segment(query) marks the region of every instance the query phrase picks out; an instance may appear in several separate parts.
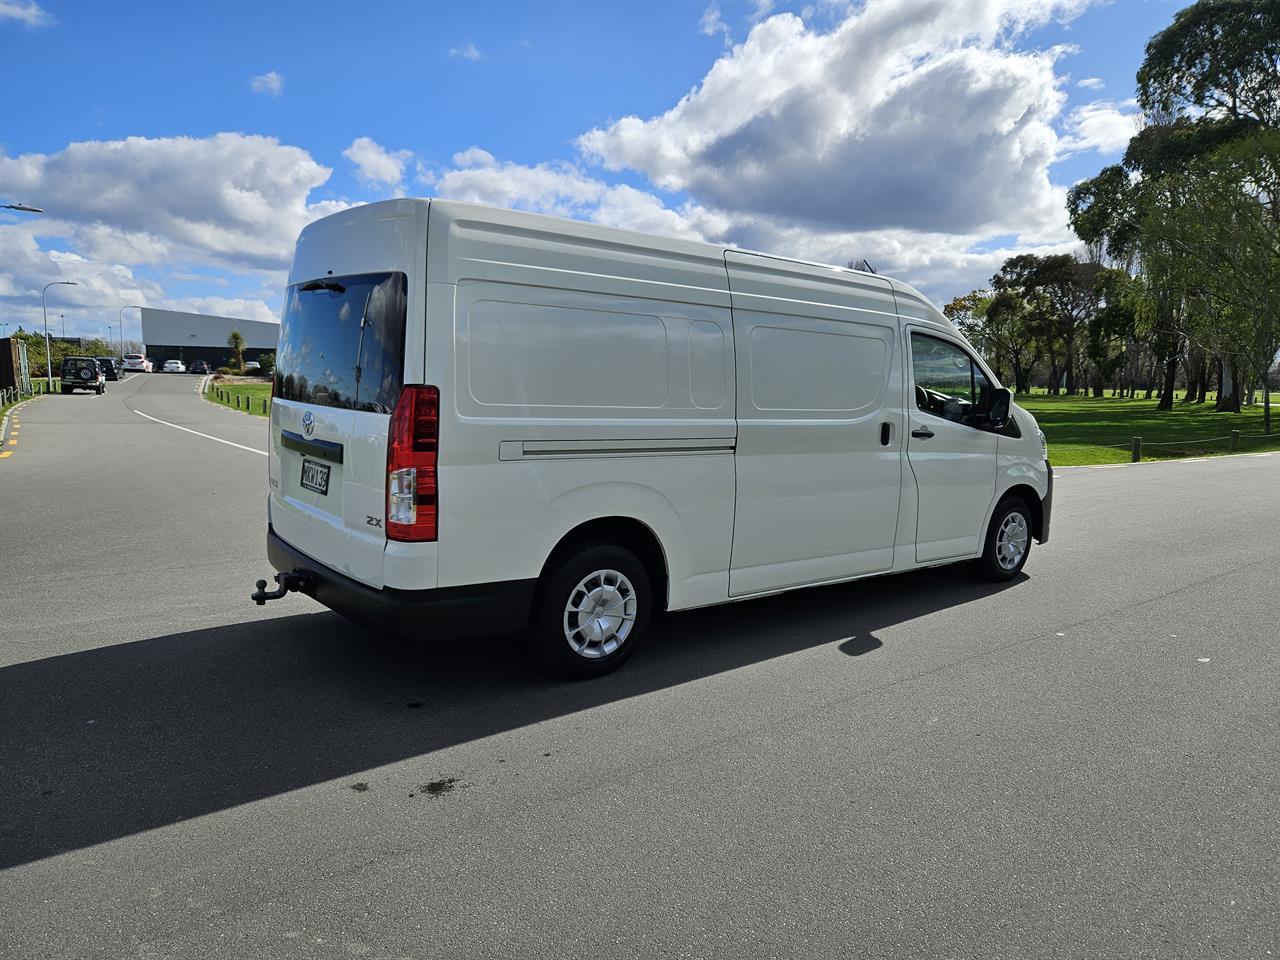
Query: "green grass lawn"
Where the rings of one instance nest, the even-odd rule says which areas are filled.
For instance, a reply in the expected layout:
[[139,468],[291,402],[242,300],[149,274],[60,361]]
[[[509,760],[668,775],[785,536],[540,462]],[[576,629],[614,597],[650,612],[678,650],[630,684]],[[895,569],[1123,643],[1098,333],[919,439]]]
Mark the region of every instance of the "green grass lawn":
[[267,417],[272,386],[269,382],[259,383],[226,383],[214,381],[209,384],[205,393],[205,398],[210,401],[257,416]]
[[1233,429],[1241,432],[1239,452],[1280,451],[1280,404],[1272,403],[1273,436],[1263,437],[1262,405],[1246,409],[1241,414],[1215,413],[1212,402],[1196,405],[1176,402],[1173,411],[1157,411],[1155,400],[1030,395],[1017,398],[1017,403],[1035,415],[1048,440],[1050,461],[1057,466],[1129,462],[1132,436],[1143,437],[1143,460],[1226,454],[1230,452],[1227,438]]

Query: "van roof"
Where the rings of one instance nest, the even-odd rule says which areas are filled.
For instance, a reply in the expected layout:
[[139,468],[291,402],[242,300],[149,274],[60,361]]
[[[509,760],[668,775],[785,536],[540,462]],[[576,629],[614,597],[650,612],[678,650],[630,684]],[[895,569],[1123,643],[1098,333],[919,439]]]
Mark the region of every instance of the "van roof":
[[516,227],[523,225],[543,230],[557,223],[561,232],[603,242],[624,241],[629,245],[644,245],[657,252],[669,253],[678,257],[722,257],[726,251],[768,257],[773,260],[864,278],[873,277],[890,284],[901,316],[940,325],[955,331],[954,326],[931,301],[909,284],[880,274],[791,257],[774,253],[605,226],[595,223],[468,202],[433,198],[407,198],[376,202],[348,209],[313,222],[303,232],[330,219],[348,217],[357,211],[383,220],[397,204],[402,215],[408,215],[407,205],[427,204],[452,217]]

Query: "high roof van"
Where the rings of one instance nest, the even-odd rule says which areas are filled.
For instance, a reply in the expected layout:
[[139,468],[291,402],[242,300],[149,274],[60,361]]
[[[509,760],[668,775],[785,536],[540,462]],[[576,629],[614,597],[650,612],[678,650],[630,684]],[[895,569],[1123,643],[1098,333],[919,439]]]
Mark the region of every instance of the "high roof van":
[[299,235],[284,306],[270,419],[268,555],[278,587],[258,581],[258,603],[298,590],[371,629],[423,640],[520,632],[553,667],[579,678],[608,672],[634,653],[657,614],[965,560],[996,581],[1019,576],[1032,544],[1049,536],[1053,482],[1043,434],[953,325],[912,287],[876,274],[458,202],[404,199],[356,207],[314,222]]

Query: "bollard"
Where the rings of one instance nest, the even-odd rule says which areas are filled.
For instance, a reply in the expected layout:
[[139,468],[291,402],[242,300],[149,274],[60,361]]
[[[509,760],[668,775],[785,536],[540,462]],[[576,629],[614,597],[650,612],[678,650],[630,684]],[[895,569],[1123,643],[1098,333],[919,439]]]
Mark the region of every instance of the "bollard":
[[262,401],[262,412],[265,416],[268,412],[268,401],[265,397]]
[[1137,463],[1141,460],[1142,437],[1138,436],[1132,437],[1132,451],[1131,462]]
[[1232,430],[1230,436],[1230,451],[1234,452],[1238,450],[1238,446],[1240,434],[1238,430]]
[[240,409],[240,398],[238,394],[235,397],[235,405],[236,409]]

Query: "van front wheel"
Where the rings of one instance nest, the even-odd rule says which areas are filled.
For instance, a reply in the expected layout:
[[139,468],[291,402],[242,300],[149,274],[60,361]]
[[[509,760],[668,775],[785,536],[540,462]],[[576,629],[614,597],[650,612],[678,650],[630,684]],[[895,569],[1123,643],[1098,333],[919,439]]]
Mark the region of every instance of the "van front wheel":
[[1032,525],[1030,512],[1023,500],[1015,496],[1003,500],[995,510],[987,533],[983,555],[977,562],[978,572],[984,579],[995,582],[1007,581],[1018,575],[1027,561],[1031,547]]
[[545,575],[531,626],[531,645],[552,669],[575,678],[584,679],[610,673],[632,655],[647,629],[652,609],[650,579],[642,563],[627,549],[611,544],[596,544],[579,549]]

